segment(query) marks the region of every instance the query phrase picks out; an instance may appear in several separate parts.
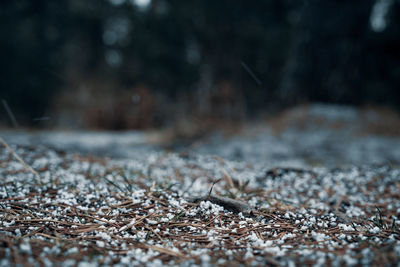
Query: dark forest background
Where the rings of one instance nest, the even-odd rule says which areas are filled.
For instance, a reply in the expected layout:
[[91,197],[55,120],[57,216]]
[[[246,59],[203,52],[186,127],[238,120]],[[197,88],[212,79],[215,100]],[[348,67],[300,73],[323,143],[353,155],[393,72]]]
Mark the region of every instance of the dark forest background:
[[394,0],[275,0],[261,1],[195,0],[189,1],[167,0],[136,1],[132,0],[56,0],[9,0],[0,2],[0,96],[1,100],[0,125],[9,126],[17,124],[28,127],[56,127],[122,129],[139,129],[164,126],[188,118],[235,121],[244,120],[273,112],[300,103],[321,102],[357,105],[386,105],[398,110],[400,106],[400,1]]

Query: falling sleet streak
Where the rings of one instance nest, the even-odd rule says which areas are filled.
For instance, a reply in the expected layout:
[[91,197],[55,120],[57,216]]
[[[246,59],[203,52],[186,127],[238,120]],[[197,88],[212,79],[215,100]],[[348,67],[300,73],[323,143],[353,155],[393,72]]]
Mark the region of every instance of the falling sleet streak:
[[262,83],[254,73],[248,66],[247,64],[246,64],[242,61],[240,61],[241,65],[248,73],[256,82],[260,87],[262,84]]
[[18,128],[19,126],[19,125],[11,109],[7,103],[4,99],[2,99],[2,103],[12,123],[15,128]]

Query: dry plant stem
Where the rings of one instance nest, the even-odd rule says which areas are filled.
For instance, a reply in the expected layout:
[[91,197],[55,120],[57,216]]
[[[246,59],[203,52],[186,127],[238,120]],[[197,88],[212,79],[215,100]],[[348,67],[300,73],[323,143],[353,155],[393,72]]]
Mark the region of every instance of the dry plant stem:
[[222,171],[224,175],[224,177],[229,185],[234,192],[236,189],[233,182],[232,178],[225,169],[222,169]]
[[41,178],[39,174],[31,167],[23,161],[13,149],[6,143],[2,137],[0,137],[0,141],[14,156],[18,161],[22,164],[32,173],[40,180]]

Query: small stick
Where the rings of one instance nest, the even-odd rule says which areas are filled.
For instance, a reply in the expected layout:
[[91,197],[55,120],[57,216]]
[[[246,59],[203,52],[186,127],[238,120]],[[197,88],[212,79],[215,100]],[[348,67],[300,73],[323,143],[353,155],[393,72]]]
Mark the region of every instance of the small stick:
[[0,137],[0,141],[14,156],[18,161],[22,164],[32,173],[40,180],[41,180],[41,178],[39,174],[31,167],[23,161],[13,149],[6,143],[2,137]]
[[208,197],[210,197],[213,189],[214,185],[221,181],[221,179],[217,179],[219,180],[214,181],[209,191]]
[[204,196],[193,197],[187,198],[188,203],[189,202],[194,203],[198,203],[202,201],[209,201],[213,203],[221,206],[230,211],[235,212],[233,213],[238,213],[242,212],[244,214],[250,214],[253,210],[253,208],[249,205],[242,201],[237,200],[225,197],[223,197],[215,195],[209,195],[207,194]]

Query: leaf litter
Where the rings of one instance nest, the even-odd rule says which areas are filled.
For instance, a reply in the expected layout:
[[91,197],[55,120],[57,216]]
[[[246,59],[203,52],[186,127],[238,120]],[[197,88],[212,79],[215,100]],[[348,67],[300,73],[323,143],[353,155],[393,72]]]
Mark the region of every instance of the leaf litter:
[[[337,169],[314,168],[302,169],[279,168],[267,169],[238,161],[229,161],[218,157],[159,152],[146,154],[134,160],[102,158],[52,150],[44,147],[12,146],[13,151],[23,159],[26,165],[16,159],[11,151],[2,146],[0,156],[0,266],[20,265],[25,266],[143,266],[241,265],[250,266],[266,265],[277,266],[314,265],[348,266],[359,265],[391,265],[400,262],[400,170],[397,166],[375,165]],[[40,177],[31,172],[26,166],[30,166]]]

